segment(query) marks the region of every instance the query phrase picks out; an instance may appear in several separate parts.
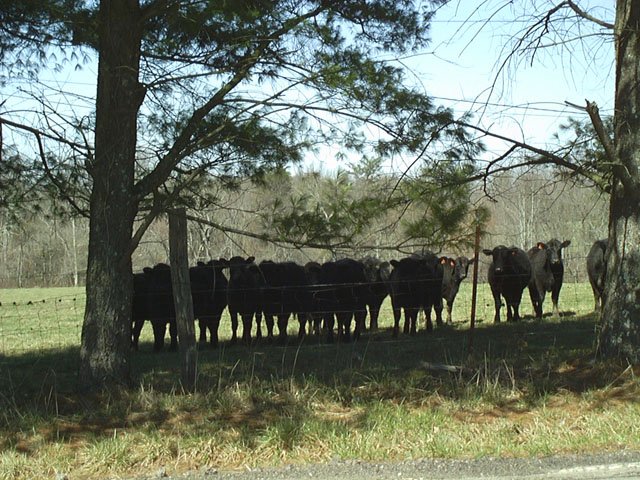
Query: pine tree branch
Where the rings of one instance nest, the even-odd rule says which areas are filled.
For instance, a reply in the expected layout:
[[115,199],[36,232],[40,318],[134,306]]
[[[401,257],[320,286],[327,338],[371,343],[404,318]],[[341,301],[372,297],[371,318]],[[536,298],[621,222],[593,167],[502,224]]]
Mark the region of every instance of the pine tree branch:
[[227,95],[246,79],[252,69],[260,60],[270,45],[288,33],[301,23],[321,13],[326,7],[322,6],[288,21],[280,28],[267,37],[260,39],[256,48],[249,52],[240,63],[242,67],[200,108],[196,109],[168,152],[151,172],[137,183],[134,190],[140,199],[157,189],[169,176],[174,167],[187,156],[189,151],[188,147],[205,117],[217,107],[223,103]]

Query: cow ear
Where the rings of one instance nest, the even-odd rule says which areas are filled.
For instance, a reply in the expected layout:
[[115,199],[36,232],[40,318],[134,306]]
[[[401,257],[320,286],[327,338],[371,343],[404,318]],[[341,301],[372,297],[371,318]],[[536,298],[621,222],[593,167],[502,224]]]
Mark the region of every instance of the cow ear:
[[448,260],[448,258],[443,256],[439,258],[439,263],[442,265],[446,264]]
[[483,253],[488,256],[492,256],[493,252],[492,250],[488,249],[483,249]]
[[400,264],[399,263],[397,260],[393,259],[388,262],[394,267],[396,267]]
[[561,243],[561,248],[564,248],[570,245],[571,244],[571,240],[566,240]]
[[245,262],[248,264],[253,263],[255,259],[255,257],[254,256],[251,256],[247,257],[247,258]]
[[456,266],[456,262],[452,257],[450,260],[449,258],[449,263],[451,267],[455,267]]
[[510,250],[510,252],[512,256],[516,256],[518,252],[518,250],[514,248]]
[[541,250],[546,248],[546,244],[545,244],[542,242],[538,242],[536,246],[536,248],[537,248]]

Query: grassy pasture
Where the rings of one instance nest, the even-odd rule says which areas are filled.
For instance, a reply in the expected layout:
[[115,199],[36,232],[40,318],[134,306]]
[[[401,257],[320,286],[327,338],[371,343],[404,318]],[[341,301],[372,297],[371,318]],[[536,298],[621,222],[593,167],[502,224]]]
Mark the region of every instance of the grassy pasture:
[[[640,416],[638,371],[624,364],[598,362],[593,357],[596,326],[588,284],[566,284],[561,295],[561,319],[546,317],[541,323],[530,318],[518,324],[492,324],[493,308],[487,285],[480,285],[477,328],[473,336],[473,349],[469,348],[468,316],[471,287],[466,283],[454,308],[454,326],[410,337],[390,338],[391,314],[388,302],[382,315],[380,332],[366,334],[358,344],[326,344],[310,341],[304,344],[231,346],[224,341],[218,350],[200,349],[197,393],[185,395],[178,384],[179,364],[175,353],[152,354],[151,329],[145,325],[140,351],[131,356],[137,386],[129,391],[108,392],[90,397],[75,393],[75,382],[84,296],[79,289],[0,290],[0,451],[0,479],[52,478],[58,472],[68,473],[71,479],[150,474],[162,466],[170,473],[203,468],[229,469],[346,459],[399,460],[424,457],[463,458],[486,456],[523,456],[620,449],[640,449]],[[223,320],[221,339],[230,337],[228,319]],[[531,313],[530,301],[524,298],[522,313]],[[461,367],[455,371],[442,370],[440,364]],[[292,321],[290,334],[297,329]]]

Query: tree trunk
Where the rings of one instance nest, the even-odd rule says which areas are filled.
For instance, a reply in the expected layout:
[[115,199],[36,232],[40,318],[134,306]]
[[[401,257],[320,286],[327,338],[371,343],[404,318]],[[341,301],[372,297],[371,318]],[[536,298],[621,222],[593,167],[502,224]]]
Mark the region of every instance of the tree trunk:
[[195,337],[194,315],[189,273],[187,239],[187,226],[186,213],[184,209],[178,209],[169,213],[169,227],[171,272],[178,338],[181,361],[181,378],[183,387],[188,391],[193,391],[196,385],[197,371],[197,351]]
[[617,0],[615,37],[616,45],[616,68],[615,139],[616,161],[614,167],[615,180],[610,201],[609,230],[609,246],[607,254],[607,268],[599,345],[599,351],[606,357],[621,357],[633,363],[640,361],[640,177],[638,169],[640,162],[640,80],[640,3],[634,0]]
[[86,307],[81,342],[80,384],[82,388],[91,389],[129,382],[129,356],[131,337],[132,266],[129,252],[135,215],[138,202],[133,193],[138,110],[144,97],[144,91],[138,81],[141,38],[140,12],[137,0],[102,0],[98,18],[99,58],[96,110],[95,156],[89,167],[93,182],[90,204],[90,223],[86,291]]

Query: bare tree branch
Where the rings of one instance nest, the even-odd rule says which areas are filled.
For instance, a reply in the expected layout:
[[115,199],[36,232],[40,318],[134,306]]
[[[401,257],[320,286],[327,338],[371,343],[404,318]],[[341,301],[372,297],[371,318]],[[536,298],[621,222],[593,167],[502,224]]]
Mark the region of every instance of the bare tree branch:
[[570,0],[566,0],[566,4],[577,14],[581,17],[588,20],[593,22],[605,28],[613,30],[616,27],[612,24],[604,21],[598,18],[593,16],[581,9],[576,5],[574,1]]

